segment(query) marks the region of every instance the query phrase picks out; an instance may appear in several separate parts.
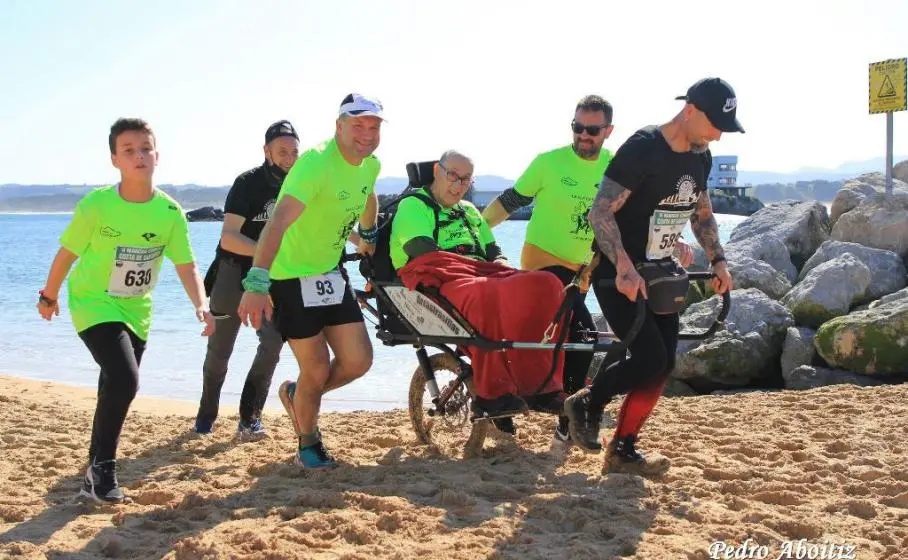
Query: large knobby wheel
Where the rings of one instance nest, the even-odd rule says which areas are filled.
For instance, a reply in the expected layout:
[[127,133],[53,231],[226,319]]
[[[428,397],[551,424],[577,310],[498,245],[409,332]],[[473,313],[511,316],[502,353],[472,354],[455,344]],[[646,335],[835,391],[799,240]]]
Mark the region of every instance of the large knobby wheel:
[[469,379],[463,383],[457,383],[457,376],[460,372],[460,366],[455,358],[445,353],[430,355],[429,359],[439,390],[442,394],[451,387],[456,385],[455,391],[445,406],[445,414],[428,415],[428,408],[434,408],[431,396],[428,391],[426,378],[421,366],[417,367],[411,379],[408,402],[410,419],[418,439],[423,444],[434,445],[445,454],[455,455],[463,448],[465,458],[475,457],[479,455],[489,429],[489,422],[485,421],[470,423],[471,390],[472,384]]

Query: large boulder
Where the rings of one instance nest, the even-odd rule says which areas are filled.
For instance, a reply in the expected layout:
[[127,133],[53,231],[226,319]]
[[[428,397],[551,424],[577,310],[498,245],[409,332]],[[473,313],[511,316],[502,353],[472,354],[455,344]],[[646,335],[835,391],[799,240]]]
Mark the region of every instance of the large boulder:
[[783,273],[790,282],[794,282],[797,278],[798,271],[792,263],[788,248],[782,240],[774,236],[767,235],[754,237],[742,238],[734,242],[730,241],[725,246],[725,255],[730,263],[748,258],[768,263],[775,269]]
[[814,255],[809,259],[800,272],[799,280],[803,280],[814,268],[823,263],[847,253],[851,254],[865,265],[871,271],[871,280],[864,295],[859,299],[859,303],[875,300],[900,289],[908,285],[908,272],[902,259],[896,253],[886,250],[873,248],[849,242],[830,240],[823,243]]
[[[868,173],[846,182],[835,196],[830,209],[830,223],[832,227],[840,217],[858,206],[869,196],[885,193],[885,176],[880,173]],[[908,192],[908,183],[893,178],[893,192]]]
[[896,292],[886,295],[875,301],[871,302],[868,306],[869,310],[883,305],[886,305],[895,302],[904,301],[908,301],[908,288],[904,288]]
[[903,258],[908,257],[908,191],[891,195],[875,194],[867,197],[855,208],[842,215],[833,226],[831,236],[834,240],[852,242],[871,247],[893,251]]
[[816,356],[816,350],[814,344],[814,339],[816,334],[815,330],[804,327],[788,327],[783,345],[781,359],[781,371],[783,378],[797,368],[803,366],[808,366],[812,365]]
[[905,160],[893,166],[893,179],[908,183],[908,160]]
[[[732,306],[723,326],[711,337],[704,341],[687,341],[679,343],[673,377],[683,380],[696,389],[700,386],[705,388],[738,387],[761,382],[778,373],[782,345],[788,328],[795,323],[789,310],[757,289],[735,289],[731,294]],[[701,331],[711,326],[721,304],[720,296],[714,296],[705,301],[692,305],[681,318],[682,333]]]
[[814,201],[799,201],[787,200],[769,205],[742,222],[734,229],[729,239],[730,243],[767,236],[773,236],[784,242],[790,253],[790,259],[795,268],[800,268],[829,236],[829,218],[825,204]]
[[728,262],[728,268],[733,280],[733,285],[737,288],[754,288],[758,289],[773,299],[780,300],[793,286],[785,275],[764,261],[753,259],[749,257],[741,256]]
[[802,365],[787,373],[782,372],[786,388],[796,390],[810,389],[829,385],[846,384],[861,386],[874,386],[884,384],[881,380],[847,371],[806,365]]
[[804,279],[782,298],[781,302],[791,310],[798,325],[816,327],[833,318],[847,314],[853,305],[863,297],[870,282],[871,274],[869,268],[851,254],[845,254],[816,266]]
[[815,345],[820,356],[832,367],[869,375],[897,374],[908,373],[908,297],[896,297],[885,303],[872,308],[835,318],[825,323],[818,329],[815,341]]
[[757,198],[746,196],[733,196],[723,193],[717,189],[710,190],[710,200],[714,214],[727,214],[749,216],[755,213],[764,207],[763,202]]

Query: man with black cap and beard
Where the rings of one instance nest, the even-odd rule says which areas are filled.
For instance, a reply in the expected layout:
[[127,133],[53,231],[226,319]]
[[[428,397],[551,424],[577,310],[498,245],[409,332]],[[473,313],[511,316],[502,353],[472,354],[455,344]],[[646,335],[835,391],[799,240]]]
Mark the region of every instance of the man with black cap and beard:
[[[243,293],[242,279],[249,270],[259,237],[274,209],[276,200],[285,177],[299,156],[299,136],[289,121],[281,120],[270,125],[265,134],[264,163],[239,175],[230,190],[225,203],[223,227],[215,258],[206,277],[206,288],[209,293],[212,312],[219,318],[216,336],[209,338],[203,369],[203,390],[196,419],[195,432],[202,434],[210,433],[218,413],[219,397],[241,322],[236,311]],[[239,439],[259,439],[266,433],[260,419],[283,343],[281,337],[272,322],[265,320],[257,332],[259,344],[244,385],[239,406],[240,419],[236,434]]]
[[606,170],[588,218],[595,234],[595,247],[603,257],[593,274],[593,289],[608,324],[619,338],[626,338],[635,317],[635,302],[639,296],[647,299],[647,311],[641,329],[629,346],[630,357],[611,364],[597,374],[590,387],[581,389],[564,402],[573,441],[588,451],[600,451],[599,430],[603,407],[619,394],[626,394],[611,441],[607,445],[604,471],[659,476],[669,468],[669,459],[656,455],[644,456],[636,446],[641,429],[658,402],[667,378],[674,368],[680,326],[679,314],[687,288],[672,259],[679,238],[687,223],[703,249],[715,275],[711,282],[712,289],[720,294],[733,289],[706,185],[711,166],[710,142],[718,141],[724,133],[745,132],[736,116],[737,98],[730,84],[719,78],[704,78],[690,87],[686,95],[676,98],[686,103],[670,122],[637,130],[617,151]]

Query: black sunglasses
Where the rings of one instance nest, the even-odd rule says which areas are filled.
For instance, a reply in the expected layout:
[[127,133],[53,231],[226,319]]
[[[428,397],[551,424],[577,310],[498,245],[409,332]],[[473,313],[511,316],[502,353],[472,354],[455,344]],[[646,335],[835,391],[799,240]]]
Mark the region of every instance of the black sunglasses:
[[610,125],[583,125],[572,120],[572,129],[575,134],[580,134],[585,131],[591,136],[595,136],[599,135],[602,130],[606,129]]

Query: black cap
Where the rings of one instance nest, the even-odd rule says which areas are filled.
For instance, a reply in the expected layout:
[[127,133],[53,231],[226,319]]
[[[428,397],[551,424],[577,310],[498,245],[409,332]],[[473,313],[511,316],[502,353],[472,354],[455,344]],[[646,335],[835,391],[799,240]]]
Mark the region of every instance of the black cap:
[[299,136],[290,122],[286,120],[282,120],[274,123],[268,127],[265,136],[265,140],[266,144],[279,137],[286,136],[292,137],[299,141]]
[[705,114],[714,127],[724,132],[745,132],[736,116],[737,99],[734,91],[730,84],[719,78],[704,78],[693,85],[689,88],[686,95],[675,98],[679,100],[684,100],[693,105]]

